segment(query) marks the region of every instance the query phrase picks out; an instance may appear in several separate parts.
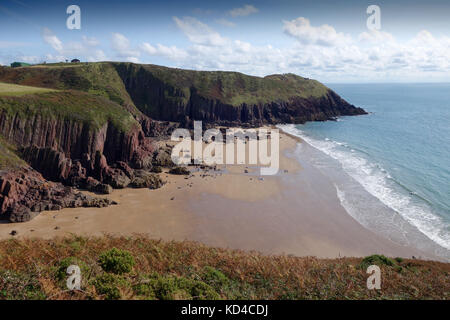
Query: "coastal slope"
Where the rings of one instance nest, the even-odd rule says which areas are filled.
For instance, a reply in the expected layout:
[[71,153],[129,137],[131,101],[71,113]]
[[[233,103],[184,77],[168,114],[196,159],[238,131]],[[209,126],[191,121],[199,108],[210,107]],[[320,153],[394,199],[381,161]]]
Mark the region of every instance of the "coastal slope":
[[186,70],[153,65],[116,62],[100,62],[102,63],[41,65],[25,68],[0,68],[0,81],[26,85],[58,89],[73,89],[103,96],[124,106],[135,115],[142,113],[156,120],[174,121],[185,123],[194,120],[200,120],[212,124],[237,125],[246,124],[256,126],[264,124],[287,123],[303,123],[307,121],[320,121],[331,120],[338,116],[367,114],[364,110],[348,103],[333,91],[317,81],[292,74],[283,74],[260,77],[251,76],[236,72]]
[[[290,74],[255,77],[235,72],[206,72],[120,62],[98,62],[100,63],[46,64],[16,68],[0,67],[0,134],[3,140],[14,147],[17,158],[23,160],[32,172],[42,175],[43,179],[76,188],[82,188],[99,193],[109,194],[113,189],[129,187],[159,188],[164,183],[159,174],[161,167],[171,167],[170,148],[163,142],[177,126],[191,127],[193,120],[203,120],[206,127],[221,125],[230,126],[257,126],[280,123],[298,123],[329,120],[341,115],[354,115],[365,114],[364,110],[348,103],[331,90],[317,81]],[[0,201],[0,216],[15,221],[26,221],[35,216],[34,212],[69,206],[65,205],[51,206],[39,204],[39,197],[32,197],[24,206],[16,207],[9,189],[4,189]],[[5,166],[0,178],[9,183],[14,183],[16,175]]]

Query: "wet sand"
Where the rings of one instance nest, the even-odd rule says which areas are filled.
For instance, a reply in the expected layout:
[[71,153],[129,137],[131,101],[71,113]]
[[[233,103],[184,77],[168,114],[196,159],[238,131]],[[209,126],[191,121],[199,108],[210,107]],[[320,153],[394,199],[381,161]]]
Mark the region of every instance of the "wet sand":
[[79,208],[43,212],[30,222],[17,224],[0,224],[0,239],[13,238],[9,233],[14,229],[18,232],[15,237],[36,237],[49,238],[71,234],[99,236],[106,233],[120,235],[146,234],[150,237],[165,240],[190,240],[202,242],[207,245],[247,250],[255,250],[268,254],[292,254],[298,256],[312,256],[332,258],[347,256],[364,256],[376,253],[392,256],[429,258],[438,259],[433,256],[412,248],[399,245],[366,229],[350,216],[341,205],[332,182],[319,171],[307,163],[301,164],[292,156],[300,140],[285,134],[280,134],[280,169],[277,175],[260,177],[258,168],[244,165],[224,166],[217,170],[206,171],[195,169],[191,177],[162,174],[167,183],[159,190],[131,189],[116,190],[107,196],[120,204],[104,208]]

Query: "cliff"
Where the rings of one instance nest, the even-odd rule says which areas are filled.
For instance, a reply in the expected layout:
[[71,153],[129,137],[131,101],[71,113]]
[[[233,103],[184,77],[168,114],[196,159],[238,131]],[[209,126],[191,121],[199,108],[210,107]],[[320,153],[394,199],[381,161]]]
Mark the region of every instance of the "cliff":
[[12,222],[22,222],[30,220],[43,210],[59,210],[66,207],[102,207],[115,203],[107,199],[97,198],[85,195],[70,187],[64,186],[63,184],[48,181],[38,172],[25,163],[17,154],[15,148],[0,137],[0,218],[4,218],[8,219]]
[[207,71],[184,70],[153,65],[113,62],[70,65],[64,64],[35,66],[27,68],[0,68],[0,81],[57,89],[74,89],[105,97],[125,107],[138,119],[144,115],[156,120],[181,122],[183,124],[192,120],[201,120],[212,125],[216,124],[233,125],[247,124],[255,126],[263,124],[288,123],[303,123],[307,121],[321,121],[333,119],[338,116],[367,114],[364,110],[348,103],[333,91],[317,81],[290,74],[267,76],[263,78],[245,75],[237,72]]
[[138,109],[153,119],[183,122],[194,120],[201,120],[207,123],[214,124],[234,125],[247,124],[255,126],[264,124],[287,123],[303,123],[307,121],[320,121],[329,120],[342,115],[352,115],[367,114],[364,110],[349,104],[335,93],[317,81],[300,77],[292,74],[268,76],[263,78],[250,76],[235,72],[208,72],[176,69],[152,65],[140,65],[128,63],[113,63],[130,97]]
[[[107,200],[97,200],[77,192],[69,187],[85,188],[92,191],[103,193],[111,193],[111,187],[122,188],[139,181],[139,185],[145,187],[161,186],[161,179],[144,173],[142,169],[151,169],[153,160],[158,151],[152,143],[152,139],[146,136],[139,123],[125,108],[103,97],[73,90],[27,94],[32,87],[18,88],[10,84],[8,90],[14,89],[16,93],[25,90],[26,94],[0,94],[0,134],[4,145],[0,150],[0,217],[6,218],[12,221],[27,221],[43,210],[53,210],[71,206],[103,206],[111,203]],[[158,126],[154,125],[147,130],[154,131]]]
[[101,193],[110,193],[112,188],[123,188],[127,186],[157,188],[164,183],[157,174],[150,172],[154,166],[171,166],[170,149],[157,141],[178,126],[190,126],[193,120],[202,120],[207,128],[216,125],[235,126],[254,126],[279,123],[302,123],[306,121],[324,121],[343,115],[365,114],[364,110],[348,103],[331,90],[317,81],[290,74],[255,77],[235,72],[204,72],[130,63],[103,62],[84,64],[50,64],[19,68],[0,67],[0,136],[7,147],[0,148],[0,217],[6,217],[13,221],[25,221],[33,217],[35,212],[74,205],[103,205],[91,199],[82,198],[71,187],[82,188]]

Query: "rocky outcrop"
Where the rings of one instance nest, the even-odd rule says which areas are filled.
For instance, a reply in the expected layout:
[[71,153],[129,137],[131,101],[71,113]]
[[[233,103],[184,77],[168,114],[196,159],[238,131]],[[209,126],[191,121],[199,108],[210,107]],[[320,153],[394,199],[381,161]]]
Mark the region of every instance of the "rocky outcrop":
[[142,170],[136,170],[133,178],[130,184],[130,186],[137,188],[142,188],[157,189],[161,187],[162,187],[165,182],[161,179],[159,175],[154,173],[150,173],[146,171]]
[[[180,122],[182,126],[188,125],[194,120],[202,120],[206,126],[216,125],[235,126],[244,124],[255,126],[266,124],[287,123],[303,123],[307,121],[321,121],[330,120],[343,115],[356,115],[367,114],[364,110],[348,103],[331,90],[318,83],[314,82],[325,93],[315,96],[293,95],[282,99],[275,96],[265,102],[245,102],[233,104],[227,101],[223,88],[224,79],[219,78],[208,84],[212,87],[204,92],[200,92],[201,80],[199,85],[195,85],[196,77],[205,77],[209,75],[199,75],[193,71],[165,68],[154,66],[144,66],[132,64],[120,63],[114,64],[125,85],[127,91],[136,106],[144,113],[153,119]],[[250,77],[241,74],[242,78],[235,81],[236,86]],[[259,77],[260,82],[265,80]],[[266,81],[275,81],[270,78]],[[168,74],[161,76],[164,72]],[[314,81],[307,79],[303,81]]]
[[12,222],[24,222],[30,220],[42,211],[47,210],[58,210],[69,207],[73,208],[78,207],[103,207],[116,203],[108,199],[97,198],[86,195],[60,183],[50,182],[46,180],[36,171],[30,168],[25,167],[16,169],[0,171],[0,219],[7,219]]
[[[95,129],[89,124],[81,122],[60,120],[49,117],[45,117],[39,114],[30,117],[17,113],[12,116],[4,112],[0,114],[0,134],[10,142],[22,147],[35,146],[41,148],[50,148],[62,153],[66,157],[72,159],[81,159],[86,154],[93,156],[98,151],[105,155],[109,162],[123,161],[128,162],[139,168],[144,168],[150,164],[153,150],[150,139],[146,138],[144,132],[139,128],[135,127],[126,132],[120,130],[110,123],[106,124],[99,129]],[[53,157],[57,155],[43,154],[39,157]],[[52,161],[58,161],[58,159],[52,159]]]

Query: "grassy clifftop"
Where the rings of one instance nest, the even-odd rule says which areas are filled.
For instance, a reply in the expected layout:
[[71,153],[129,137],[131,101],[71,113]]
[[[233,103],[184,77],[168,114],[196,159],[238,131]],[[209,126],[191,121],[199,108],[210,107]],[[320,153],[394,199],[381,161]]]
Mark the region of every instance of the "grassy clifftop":
[[121,78],[117,74],[116,69],[128,68],[133,74],[129,75],[138,77],[138,73],[142,68],[164,83],[179,89],[188,96],[192,87],[200,94],[207,98],[220,100],[224,103],[237,106],[243,103],[249,104],[266,103],[273,101],[287,100],[293,97],[320,97],[327,94],[328,88],[317,81],[305,78],[292,74],[267,76],[263,78],[251,76],[236,72],[210,71],[200,71],[188,70],[152,65],[144,65],[128,63],[100,62],[98,63],[76,64],[51,64],[11,69],[7,68],[0,69],[0,81],[11,82],[23,85],[36,86],[59,89],[74,89],[104,96],[118,103],[132,103],[129,95],[126,90]]
[[294,97],[311,98],[309,97],[319,98],[327,94],[328,90],[326,87],[317,81],[308,79],[292,74],[267,76],[263,78],[259,77],[251,76],[236,72],[210,71],[197,71],[171,68],[154,65],[139,65],[128,63],[115,64],[118,68],[125,67],[131,70],[137,77],[141,67],[142,68],[158,79],[167,84],[182,91],[187,99],[192,88],[200,95],[210,99],[218,100],[226,104],[237,106],[244,103],[248,105],[262,103],[268,103],[274,101],[286,101]]
[[49,64],[18,68],[0,68],[0,81],[22,85],[65,90],[69,89],[82,91],[101,96],[119,104],[133,104],[126,90],[122,81],[113,67],[110,63],[90,63],[88,64]]
[[33,86],[62,90],[77,90],[104,97],[125,107],[134,115],[139,117],[141,112],[157,120],[181,121],[190,120],[201,120],[218,124],[227,122],[231,124],[248,123],[259,125],[266,123],[294,122],[301,123],[306,121],[331,119],[340,115],[350,115],[365,114],[364,110],[350,105],[327,87],[315,80],[305,78],[292,74],[273,75],[264,77],[251,76],[236,72],[187,70],[160,66],[117,62],[97,62],[99,63],[49,64],[18,68],[0,68],[0,81],[22,85]]
[[45,88],[36,87],[17,85],[16,84],[2,83],[0,81],[0,96],[21,96],[29,94],[34,94],[38,93],[51,92],[56,90]]
[[106,122],[110,122],[117,128],[122,131],[128,131],[133,125],[138,125],[131,114],[120,105],[104,97],[73,90],[56,91],[47,89],[18,85],[0,83],[0,113],[7,117],[11,118],[18,114],[22,119],[32,117],[38,114],[45,118],[53,118],[57,120],[79,121],[80,122],[89,123],[93,129],[97,129],[103,126]]
[[[285,256],[264,256],[259,254],[208,247],[191,242],[164,242],[141,237],[113,237],[89,238],[72,236],[53,240],[28,239],[24,240],[5,240],[0,242],[0,299],[289,299],[450,299],[450,264],[416,260],[391,259],[381,256],[372,256],[365,258],[318,259],[310,257],[304,258]],[[82,276],[81,291],[68,292],[66,286],[66,268],[73,263],[80,267]],[[377,264],[381,269],[381,290],[368,290],[366,286],[368,264]]]

